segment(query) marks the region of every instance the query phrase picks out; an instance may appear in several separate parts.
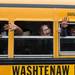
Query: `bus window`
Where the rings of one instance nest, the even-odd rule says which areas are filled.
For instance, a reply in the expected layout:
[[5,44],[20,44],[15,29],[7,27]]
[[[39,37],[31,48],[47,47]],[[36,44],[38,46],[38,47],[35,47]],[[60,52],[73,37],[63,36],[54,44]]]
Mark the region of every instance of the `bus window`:
[[43,21],[15,21],[15,25],[18,25],[23,31],[23,35],[17,36],[17,33],[16,35],[14,39],[15,39],[14,50],[15,50],[15,54],[21,54],[19,55],[24,54],[31,54],[29,55],[34,54],[52,54],[53,52],[53,35],[52,37],[53,33],[53,22]]
[[8,21],[0,21],[0,54],[7,54],[8,47],[7,49],[8,45],[8,37],[7,34],[8,36],[8,31],[4,29],[5,25],[8,24]]
[[[68,26],[64,29],[64,34],[60,36],[60,46],[59,49],[61,54],[64,54],[64,55],[75,55],[75,23],[74,22],[68,22]],[[62,32],[62,29],[60,33]],[[61,24],[60,24],[61,25]],[[61,27],[61,26],[60,27]],[[66,31],[65,31],[66,30]]]

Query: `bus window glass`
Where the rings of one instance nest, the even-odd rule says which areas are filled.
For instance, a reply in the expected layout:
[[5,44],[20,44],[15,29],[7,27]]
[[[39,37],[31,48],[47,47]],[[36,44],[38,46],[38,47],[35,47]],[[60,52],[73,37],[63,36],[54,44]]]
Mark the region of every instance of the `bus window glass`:
[[[59,50],[60,50],[62,54],[71,55],[73,55],[74,54],[75,56],[75,22],[68,22],[67,27],[62,29],[61,22],[60,25],[61,30],[60,33],[60,45]],[[62,33],[62,34],[61,35],[61,33]],[[64,53],[63,54],[63,52],[64,52]]]
[[16,25],[23,30],[21,31],[22,33],[23,34],[19,33],[21,34],[17,33],[17,29],[16,31],[14,35],[15,35],[15,39],[14,37],[15,41],[14,44],[14,48],[15,54],[21,54],[19,55],[26,54],[31,54],[29,55],[34,54],[49,54],[49,55],[53,53],[53,22],[43,21],[15,21],[15,25]]
[[8,21],[0,21],[0,53],[1,55],[6,54],[7,54],[8,46],[8,35],[7,37],[8,33],[8,30],[5,29],[7,24],[8,24]]

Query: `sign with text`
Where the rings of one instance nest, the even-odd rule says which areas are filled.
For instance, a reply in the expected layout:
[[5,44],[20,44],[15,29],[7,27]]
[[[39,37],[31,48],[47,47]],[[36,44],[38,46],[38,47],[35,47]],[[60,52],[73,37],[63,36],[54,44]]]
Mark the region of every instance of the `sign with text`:
[[75,75],[75,64],[27,64],[25,65],[0,65],[0,75]]

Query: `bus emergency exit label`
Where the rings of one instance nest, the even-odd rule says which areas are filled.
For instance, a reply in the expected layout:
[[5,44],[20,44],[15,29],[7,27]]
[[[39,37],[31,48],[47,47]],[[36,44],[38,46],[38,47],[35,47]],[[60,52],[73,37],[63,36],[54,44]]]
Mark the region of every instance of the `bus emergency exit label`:
[[62,64],[56,65],[52,64],[48,65],[50,64],[44,64],[46,65],[43,64],[41,65],[0,65],[0,75],[75,75],[75,65],[74,64],[70,64],[69,66],[69,64],[65,64],[61,65]]

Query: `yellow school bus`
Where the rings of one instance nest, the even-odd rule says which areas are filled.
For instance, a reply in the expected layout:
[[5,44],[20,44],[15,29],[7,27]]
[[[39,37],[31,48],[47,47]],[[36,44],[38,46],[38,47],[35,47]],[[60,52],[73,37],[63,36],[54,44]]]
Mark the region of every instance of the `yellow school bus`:
[[[47,65],[43,64],[43,70],[47,68],[52,69],[52,70],[47,72],[49,72],[49,75],[62,75],[60,74],[67,75],[74,75],[75,73],[74,71],[75,67],[74,63],[70,63],[70,65],[68,65],[70,60],[71,59],[75,58],[75,36],[67,35],[69,36],[61,36],[60,33],[61,23],[64,17],[67,17],[68,19],[68,29],[70,33],[71,29],[71,28],[75,28],[75,1],[73,0],[9,0],[5,1],[0,1],[0,37],[0,54],[1,64],[4,63],[5,67],[3,68],[3,66],[0,66],[0,71],[1,75],[7,75],[5,74],[12,75],[47,75],[45,74],[33,74],[33,66],[34,67],[39,67],[40,63],[47,63],[48,63]],[[11,22],[17,25],[22,28],[25,34],[25,35],[20,36],[14,35],[15,33],[15,31],[11,31],[10,29],[6,32],[8,33],[6,36],[6,33],[3,28],[4,25],[7,24],[9,23],[7,22]],[[51,29],[52,35],[53,36],[40,36],[38,33],[39,27],[44,24],[48,24]],[[26,60],[31,62],[32,61],[33,61],[32,64],[29,66],[28,66],[30,64],[26,62],[23,63],[23,60],[18,61],[14,58],[19,59],[26,58],[24,59]],[[59,63],[55,65],[56,69],[53,71],[52,72],[54,66],[50,66],[52,65],[53,65],[58,62]],[[20,62],[19,66],[15,66],[19,64],[17,64],[14,66],[13,67],[12,64],[14,65],[14,63],[18,63],[19,62]],[[39,65],[37,65],[35,60],[37,60],[39,63],[40,61]],[[17,73],[16,69],[20,68],[20,71],[18,72]],[[12,70],[8,72],[12,67],[13,71],[12,73]],[[63,67],[62,63],[64,63],[66,64]],[[24,63],[28,64],[28,65],[24,66],[22,65],[25,65]],[[59,74],[59,71],[61,68],[62,70]],[[24,72],[25,72],[27,71],[29,71],[29,72],[25,74]],[[11,65],[7,66],[8,65],[5,65],[10,63]],[[3,69],[5,70],[5,73],[3,73]],[[58,61],[60,58],[61,62],[59,62]],[[47,71],[43,71],[41,71],[44,73]],[[70,59],[68,60],[68,62],[66,58]],[[47,59],[49,60],[46,62],[46,60]],[[40,70],[37,71],[40,73]],[[8,60],[9,58],[9,62],[6,60]],[[63,62],[63,58],[65,61]],[[44,60],[45,60],[45,62],[44,61],[41,60]],[[6,61],[8,62],[6,63],[5,63]],[[66,60],[67,62],[67,63],[65,62]],[[35,62],[35,64],[33,63],[34,62]],[[32,69],[31,71],[29,70]],[[57,68],[57,71],[55,71],[56,70]],[[4,58],[5,60],[3,60]],[[34,61],[32,60],[34,59]],[[13,63],[11,62],[15,62]],[[22,62],[23,64],[21,64]],[[64,69],[62,68],[64,67]],[[25,69],[25,71],[23,69]],[[30,74],[31,72],[32,74]],[[28,35],[29,34],[31,35]],[[11,59],[13,60],[10,60]],[[50,65],[49,64],[50,62]],[[25,68],[26,66],[26,69]]]
[[[68,46],[69,46],[73,45],[71,46],[74,47],[74,43],[71,42],[71,44],[68,40],[73,39],[72,41],[74,41],[74,37],[75,36],[71,36],[63,37],[63,39],[60,35],[59,37],[59,31],[60,23],[64,17],[68,17],[69,19],[69,23],[70,25],[68,26],[74,26],[75,22],[74,24],[75,18],[75,10],[74,1],[70,2],[72,1],[57,1],[59,0],[51,1],[47,0],[39,1],[41,0],[37,1],[39,0],[33,1],[35,0],[19,1],[21,0],[17,1],[18,0],[13,1],[7,0],[9,1],[0,1],[0,19],[1,23],[4,22],[4,23],[7,22],[12,22],[18,24],[19,24],[19,23],[24,25],[22,27],[26,26],[22,23],[21,22],[25,21],[26,22],[37,22],[41,23],[42,22],[46,22],[50,23],[53,31],[51,32],[53,32],[53,36],[51,37],[53,41],[52,40],[53,44],[52,42],[53,46],[53,51],[52,58],[57,58],[70,57],[74,57],[75,52],[70,49],[71,50],[66,50]],[[7,54],[8,58],[14,58],[14,46],[15,48],[14,43],[15,41],[14,40],[15,36],[14,38],[14,31],[10,31],[9,29],[8,34],[8,36],[4,37],[0,37],[3,38],[8,38],[7,45],[8,47],[4,49],[7,49]],[[66,40],[67,38],[67,41],[70,43],[63,43],[62,40],[64,41]],[[35,38],[36,38],[36,36],[33,35],[31,36],[28,37]],[[64,46],[65,50],[63,49],[62,48],[61,50],[61,46],[63,48]],[[32,25],[34,23],[30,24]],[[27,38],[26,35],[25,38]],[[42,35],[41,38],[43,38]],[[24,23],[27,24],[29,23]],[[20,37],[23,38],[25,37]],[[71,48],[73,49],[75,48]],[[1,25],[2,27],[2,24]],[[18,53],[18,50],[17,51]],[[1,55],[2,57],[2,54]]]

